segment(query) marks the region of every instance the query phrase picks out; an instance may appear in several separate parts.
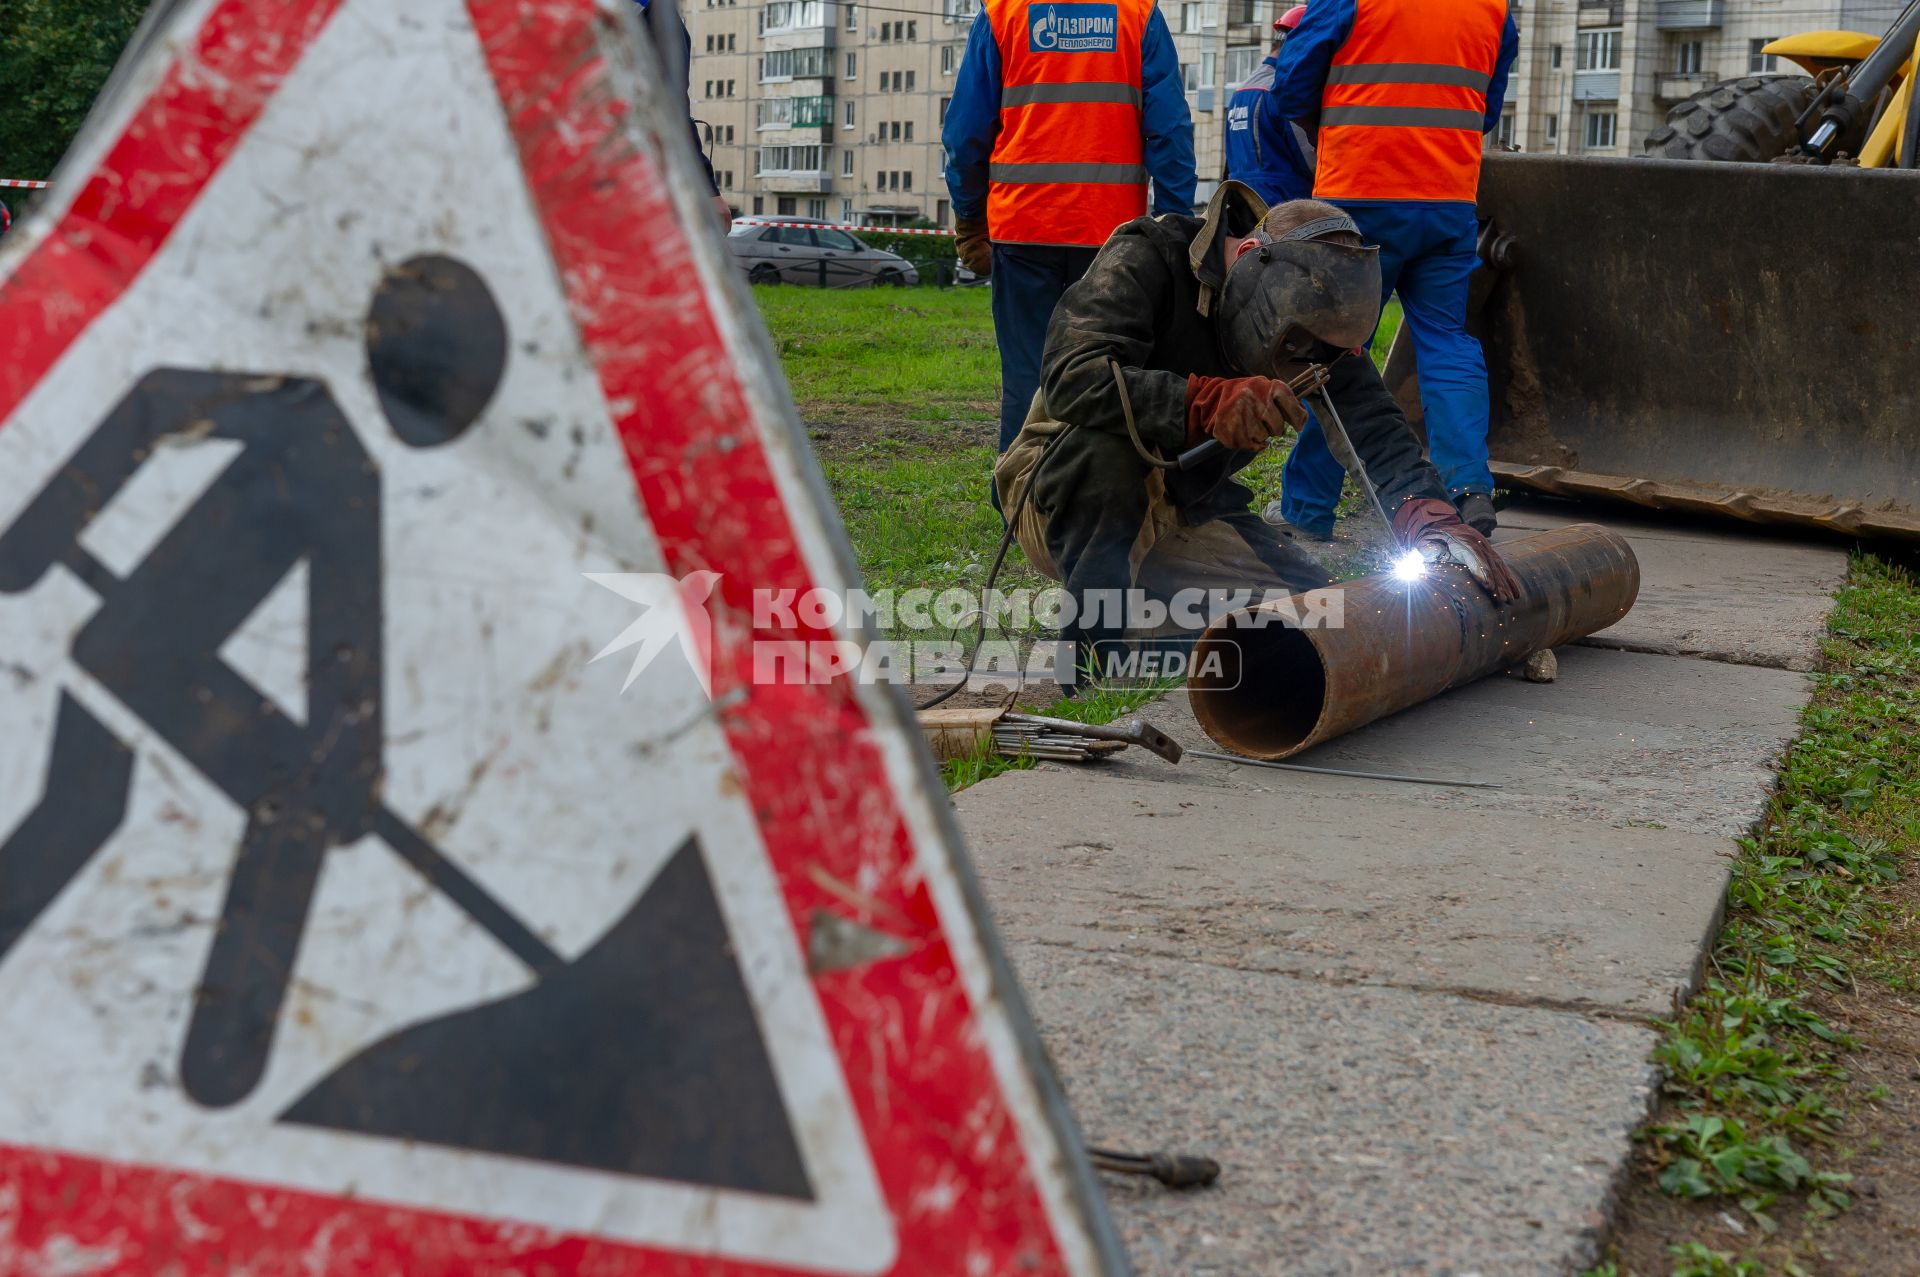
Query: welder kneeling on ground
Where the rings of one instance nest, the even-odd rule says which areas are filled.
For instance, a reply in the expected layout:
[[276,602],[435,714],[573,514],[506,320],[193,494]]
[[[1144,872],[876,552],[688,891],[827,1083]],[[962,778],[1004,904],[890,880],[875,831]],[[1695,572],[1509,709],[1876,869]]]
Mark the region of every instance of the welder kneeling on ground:
[[[1273,438],[1307,418],[1286,381],[1317,363],[1328,366],[1327,388],[1402,544],[1473,565],[1475,578],[1498,600],[1516,598],[1519,584],[1485,538],[1462,521],[1405,418],[1365,353],[1353,354],[1374,332],[1380,306],[1378,249],[1365,245],[1353,221],[1331,205],[1302,199],[1269,210],[1247,186],[1227,181],[1202,217],[1142,217],[1117,228],[1083,278],[1065,293],[1048,327],[1040,388],[1020,435],[995,468],[1002,509],[1017,513],[1013,530],[1034,566],[1061,582],[1078,607],[1063,636],[1077,642],[1076,662],[1102,670],[1124,634],[1120,619],[1103,601],[1130,589],[1166,600],[1188,589],[1304,591],[1329,584],[1327,571],[1250,508],[1251,492],[1233,478]],[[1225,445],[1189,469],[1177,468],[1176,457],[1211,438]]]

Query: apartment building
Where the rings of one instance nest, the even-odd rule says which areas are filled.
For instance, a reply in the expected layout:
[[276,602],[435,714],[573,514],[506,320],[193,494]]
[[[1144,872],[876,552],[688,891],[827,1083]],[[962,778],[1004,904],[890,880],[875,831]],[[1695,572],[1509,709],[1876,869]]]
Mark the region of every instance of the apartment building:
[[1670,107],[1716,82],[1749,74],[1798,71],[1759,52],[1771,40],[1797,32],[1831,28],[1881,32],[1901,7],[1901,0],[1514,0],[1522,41],[1497,138],[1531,152],[1622,156],[1640,154],[1645,136],[1663,123]]
[[[689,76],[693,115],[702,122],[722,193],[739,214],[793,214],[875,225],[904,225],[920,219],[951,226],[939,133],[979,0],[680,0],[694,44]],[[1712,83],[1745,74],[1781,70],[1759,48],[1780,35],[1823,28],[1884,31],[1902,0],[1512,0],[1522,38],[1498,138],[1528,151],[1601,155],[1634,155],[1671,106]],[[1293,0],[1162,0],[1194,122],[1199,204],[1205,204],[1223,175],[1224,102],[1266,57],[1273,19]]]

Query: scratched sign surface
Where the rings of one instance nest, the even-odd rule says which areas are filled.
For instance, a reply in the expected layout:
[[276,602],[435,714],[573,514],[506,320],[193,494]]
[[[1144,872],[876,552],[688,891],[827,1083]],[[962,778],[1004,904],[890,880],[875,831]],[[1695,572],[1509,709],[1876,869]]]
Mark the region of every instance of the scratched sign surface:
[[1097,1274],[1122,1267],[907,718],[876,687],[755,679],[756,641],[847,641],[831,630],[755,633],[753,594],[850,585],[839,535],[695,174],[684,121],[660,102],[656,67],[626,0],[197,0],[169,5],[35,215],[0,255],[0,1182],[0,1273]]

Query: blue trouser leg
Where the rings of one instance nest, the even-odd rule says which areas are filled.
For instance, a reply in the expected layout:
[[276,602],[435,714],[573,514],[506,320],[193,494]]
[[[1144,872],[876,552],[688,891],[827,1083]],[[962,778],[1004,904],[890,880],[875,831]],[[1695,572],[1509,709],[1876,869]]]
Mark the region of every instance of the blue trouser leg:
[[1489,390],[1482,345],[1466,331],[1469,279],[1476,262],[1477,224],[1473,205],[1457,203],[1421,205],[1427,222],[1425,250],[1405,262],[1397,282],[1405,320],[1414,345],[1430,458],[1451,495],[1492,492],[1493,480],[1488,463]]
[[1092,248],[994,243],[991,308],[1001,360],[1002,396],[998,450],[1004,452],[1019,432],[1040,383],[1042,357],[1048,323],[1063,292],[1084,275],[1098,249]]
[[1317,534],[1330,533],[1345,474],[1344,469],[1330,452],[1316,416],[1311,416],[1299,432],[1295,445],[1283,468],[1281,505],[1282,517],[1292,526]]

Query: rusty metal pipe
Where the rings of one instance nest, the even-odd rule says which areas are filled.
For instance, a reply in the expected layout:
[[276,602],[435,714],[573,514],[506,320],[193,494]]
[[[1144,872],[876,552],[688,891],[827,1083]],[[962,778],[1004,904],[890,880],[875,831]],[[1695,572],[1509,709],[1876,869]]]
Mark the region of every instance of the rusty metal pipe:
[[1293,628],[1280,619],[1313,614],[1288,601],[1242,610],[1207,630],[1196,645],[1187,692],[1196,719],[1213,740],[1238,754],[1257,759],[1281,759],[1522,661],[1531,653],[1592,634],[1624,617],[1637,597],[1640,568],[1627,541],[1599,525],[1581,524],[1500,543],[1500,550],[1524,587],[1519,602],[1499,607],[1456,566],[1439,569],[1411,584],[1380,575],[1346,583],[1340,627]]

